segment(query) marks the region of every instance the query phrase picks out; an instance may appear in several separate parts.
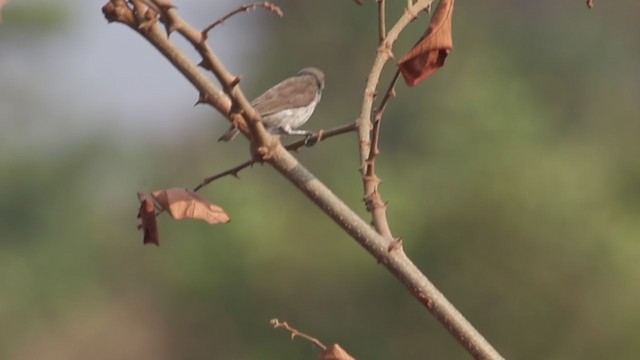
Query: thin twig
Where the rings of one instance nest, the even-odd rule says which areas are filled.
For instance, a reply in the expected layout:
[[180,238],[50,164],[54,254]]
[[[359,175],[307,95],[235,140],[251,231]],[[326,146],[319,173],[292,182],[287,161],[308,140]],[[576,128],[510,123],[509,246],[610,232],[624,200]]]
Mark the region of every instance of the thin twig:
[[244,12],[248,12],[254,10],[259,7],[261,7],[268,11],[277,15],[280,17],[283,17],[283,11],[277,6],[271,3],[267,2],[260,3],[255,3],[243,5],[237,9],[229,13],[216,21],[202,30],[202,34],[205,40],[206,40],[208,32],[217,26],[222,24],[231,17],[239,13]]
[[374,118],[382,118],[385,109],[387,104],[391,97],[395,97],[395,86],[399,78],[400,72],[399,68],[394,75],[387,89],[383,98],[380,103],[376,109],[374,114]]
[[193,188],[193,191],[196,192],[216,180],[226,176],[232,175],[237,178],[239,177],[238,173],[246,168],[252,166],[257,162],[255,160],[251,159],[225,171],[221,172],[217,174],[206,178],[199,184]]
[[382,44],[386,37],[386,23],[385,16],[386,18],[385,0],[377,0],[378,4],[378,19],[379,25],[378,23],[379,37],[379,44]]
[[310,146],[307,144],[316,144],[332,137],[355,131],[357,127],[355,123],[344,125],[333,129],[327,130],[321,130],[307,139],[297,141],[284,146],[288,151],[297,151],[301,148],[305,146]]
[[323,350],[326,350],[326,346],[320,341],[316,338],[302,332],[292,327],[286,322],[281,322],[277,319],[273,319],[269,322],[275,329],[279,328],[283,328],[291,333],[291,340],[297,336],[305,339],[319,347]]

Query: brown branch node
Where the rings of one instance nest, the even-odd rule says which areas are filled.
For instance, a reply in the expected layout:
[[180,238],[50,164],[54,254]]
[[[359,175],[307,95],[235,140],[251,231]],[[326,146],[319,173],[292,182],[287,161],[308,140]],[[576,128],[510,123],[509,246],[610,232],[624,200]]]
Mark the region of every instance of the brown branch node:
[[386,56],[390,59],[395,59],[395,57],[393,53],[390,44],[385,41],[383,41],[379,47],[378,46],[377,52]]
[[412,10],[413,4],[411,4],[411,0],[409,0],[407,6],[406,8],[405,6],[405,12],[409,14],[411,17],[411,21],[415,20],[418,16],[418,14]]
[[197,101],[195,102],[193,106],[195,106],[203,104],[208,103],[209,99],[209,97],[206,93],[200,92]]
[[241,81],[241,77],[240,76],[236,76],[230,83],[229,85],[230,87],[234,87],[238,85]]
[[166,28],[167,35],[169,35],[174,32],[177,31],[179,31],[182,27],[180,23],[176,21],[168,21]]
[[403,246],[403,239],[401,238],[396,238],[394,242],[391,244],[389,246],[387,250],[390,253],[394,252],[402,248]]
[[372,98],[370,99],[375,99],[377,97],[377,93],[374,89],[373,91],[368,91],[366,92],[366,96]]
[[110,0],[107,4],[103,6],[102,11],[106,18],[109,23],[114,22],[119,22],[133,27],[136,21],[132,9],[128,5],[125,0]]
[[198,64],[199,67],[201,67],[206,70],[212,70],[212,66],[211,66],[210,62],[205,59],[202,59]]

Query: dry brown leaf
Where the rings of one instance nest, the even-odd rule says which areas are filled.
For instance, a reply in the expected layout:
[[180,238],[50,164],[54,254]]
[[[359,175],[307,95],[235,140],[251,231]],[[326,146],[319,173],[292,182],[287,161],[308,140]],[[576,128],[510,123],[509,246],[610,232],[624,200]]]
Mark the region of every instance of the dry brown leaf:
[[343,349],[337,344],[333,344],[328,347],[321,353],[320,360],[356,360],[351,356]]
[[452,34],[452,18],[454,6],[454,0],[440,0],[440,1],[432,16],[430,24],[427,30],[420,40],[398,63],[400,70],[408,86],[414,86],[426,79],[443,66],[446,58],[453,47]]
[[155,208],[152,197],[148,193],[138,192],[138,197],[141,203],[137,217],[141,219],[141,227],[143,230],[143,243],[146,244],[151,243],[159,246],[159,232],[155,212]]
[[172,188],[164,190],[156,191],[151,194],[161,208],[168,211],[174,219],[179,220],[188,218],[204,220],[210,224],[225,223],[231,220],[221,207],[211,203],[205,198],[194,192],[186,189],[178,188]]

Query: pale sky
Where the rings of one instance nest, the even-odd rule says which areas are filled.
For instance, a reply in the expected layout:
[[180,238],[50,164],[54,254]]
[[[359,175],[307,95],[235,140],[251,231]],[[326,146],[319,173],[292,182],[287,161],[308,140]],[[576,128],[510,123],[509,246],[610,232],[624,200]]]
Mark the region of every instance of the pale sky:
[[[29,31],[13,27],[10,19],[12,6],[20,6],[14,0],[5,7],[4,23],[0,28],[0,136],[0,142],[20,147],[32,143],[47,143],[64,141],[97,131],[107,131],[135,138],[143,134],[167,136],[176,129],[185,126],[205,126],[207,121],[218,122],[221,128],[227,125],[207,106],[193,107],[198,93],[156,50],[139,35],[122,24],[108,24],[100,10],[106,1],[55,1],[64,5],[67,19],[63,27],[50,31]],[[251,59],[249,51],[260,51],[256,35],[262,32],[244,30],[266,19],[255,12],[232,18],[211,33],[210,42],[214,49],[231,70],[243,74],[245,78],[251,75],[245,58]],[[238,2],[230,0],[192,2],[176,1],[182,15],[195,26],[204,27],[238,6]],[[28,4],[40,3],[51,6],[52,1],[33,1]]]

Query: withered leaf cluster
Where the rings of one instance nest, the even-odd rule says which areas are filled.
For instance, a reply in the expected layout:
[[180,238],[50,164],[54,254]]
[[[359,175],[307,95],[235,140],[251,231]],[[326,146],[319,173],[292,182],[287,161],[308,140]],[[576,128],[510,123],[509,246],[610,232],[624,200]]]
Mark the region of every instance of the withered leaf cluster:
[[143,231],[143,242],[159,245],[159,233],[156,216],[157,216],[156,209],[163,211],[167,211],[171,217],[177,220],[186,219],[196,219],[203,220],[211,224],[226,223],[230,221],[230,217],[225,212],[222,208],[210,202],[200,195],[188,189],[176,188],[155,191],[151,193],[139,192],[138,196],[140,203],[140,207],[138,213],[138,217],[141,221],[140,227]]

